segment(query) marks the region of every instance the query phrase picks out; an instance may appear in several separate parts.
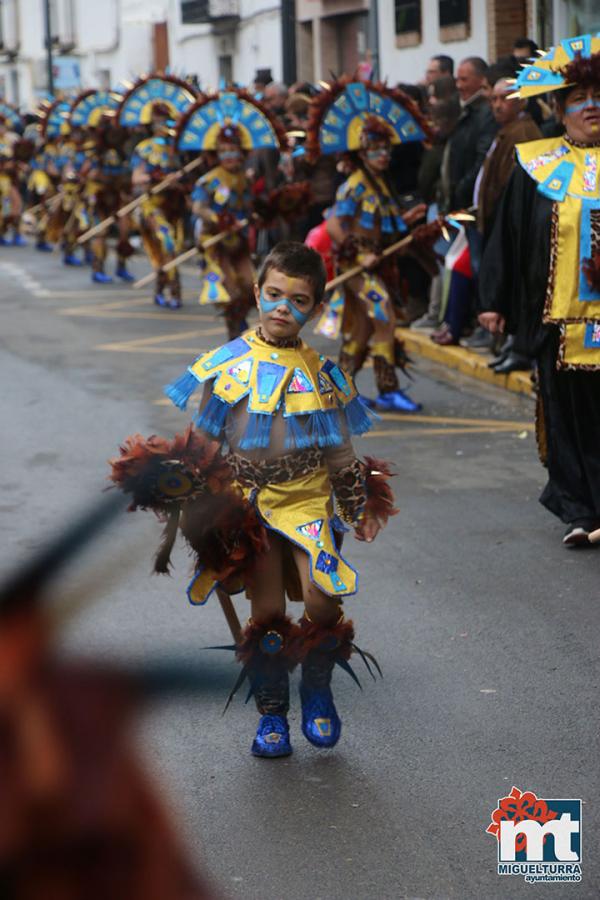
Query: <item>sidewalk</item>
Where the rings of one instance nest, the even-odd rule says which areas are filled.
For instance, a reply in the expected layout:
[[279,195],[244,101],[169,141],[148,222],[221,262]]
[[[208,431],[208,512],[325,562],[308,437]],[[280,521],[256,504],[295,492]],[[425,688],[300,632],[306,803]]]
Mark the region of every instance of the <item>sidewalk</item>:
[[513,372],[507,375],[496,375],[488,366],[491,356],[485,352],[480,352],[460,346],[440,346],[433,342],[428,331],[402,327],[397,329],[397,335],[404,343],[410,357],[424,357],[449,368],[457,370],[470,377],[513,392],[530,396],[534,396],[529,372]]

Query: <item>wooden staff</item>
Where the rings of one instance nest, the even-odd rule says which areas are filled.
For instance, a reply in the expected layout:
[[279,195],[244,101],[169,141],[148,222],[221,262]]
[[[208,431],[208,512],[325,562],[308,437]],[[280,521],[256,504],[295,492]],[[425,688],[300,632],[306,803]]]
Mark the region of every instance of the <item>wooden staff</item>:
[[221,607],[235,643],[239,644],[241,639],[242,627],[233,603],[230,596],[222,588],[218,587],[216,591]]
[[34,214],[47,207],[50,209],[57,204],[58,200],[62,200],[62,192],[60,191],[51,197],[42,201],[35,205],[24,210],[22,215],[29,215]]
[[248,219],[243,219],[238,222],[233,230],[226,230],[215,235],[202,242],[200,246],[192,247],[157,269],[147,274],[133,284],[133,288],[140,288],[151,282],[159,272],[167,272],[175,268],[209,248],[216,245],[234,232],[243,228],[248,224]]
[[[420,238],[423,234],[425,229],[430,228],[437,223],[434,221],[426,225],[421,226],[405,237],[384,249],[378,256],[378,259],[385,258],[395,253],[412,242],[416,238]],[[330,291],[366,270],[364,266],[359,264],[327,282],[324,290]],[[461,212],[447,214],[447,217],[440,217],[437,221],[438,227],[443,227],[446,219],[453,219],[457,221],[473,221],[474,217],[468,213]]]
[[157,184],[118,210],[116,212],[87,231],[78,238],[77,243],[82,244],[88,241],[97,234],[102,232],[112,225],[119,219],[127,215],[146,200],[165,190],[168,186],[177,181],[185,175],[196,168],[203,162],[203,158],[199,156],[179,170],[168,175]]

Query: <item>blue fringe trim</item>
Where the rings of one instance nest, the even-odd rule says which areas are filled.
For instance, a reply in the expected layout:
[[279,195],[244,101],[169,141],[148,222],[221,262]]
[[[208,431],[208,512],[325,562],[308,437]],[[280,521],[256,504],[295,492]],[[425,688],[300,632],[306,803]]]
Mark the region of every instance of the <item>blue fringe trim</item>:
[[299,417],[294,415],[286,417],[286,426],[285,449],[304,449],[312,446],[312,441],[302,424],[298,421]]
[[273,415],[265,413],[253,413],[249,413],[248,424],[239,445],[241,449],[251,449],[268,448],[270,441],[270,434]]
[[317,411],[309,414],[308,421],[308,432],[312,445],[320,447],[335,446],[341,445],[343,441],[340,425],[339,415],[337,410],[331,410],[329,411]]
[[199,382],[189,369],[178,379],[164,388],[164,392],[169,399],[180,409],[185,410],[190,397],[199,386]]
[[225,424],[227,414],[229,410],[229,405],[213,394],[204,408],[194,421],[196,426],[216,437],[219,437]]
[[360,397],[356,396],[344,409],[349,432],[354,435],[360,435],[372,429],[374,416],[370,413],[367,406],[361,401]]

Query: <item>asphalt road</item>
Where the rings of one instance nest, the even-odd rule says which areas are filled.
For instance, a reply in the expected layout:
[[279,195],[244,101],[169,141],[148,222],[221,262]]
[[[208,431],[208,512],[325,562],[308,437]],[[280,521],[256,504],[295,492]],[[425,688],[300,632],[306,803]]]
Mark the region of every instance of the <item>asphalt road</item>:
[[[598,738],[598,551],[566,551],[561,545],[563,527],[536,502],[545,478],[536,456],[531,400],[496,391],[417,363],[412,395],[424,403],[422,417],[385,417],[370,436],[356,441],[358,451],[391,458],[399,474],[394,483],[402,512],[372,546],[348,543],[348,555],[361,571],[361,591],[346,604],[357,625],[357,642],[376,654],[386,677],[375,685],[365,676],[361,693],[341,670],[335,677],[335,692],[345,728],[337,749],[321,753],[305,743],[300,731],[296,692],[291,716],[295,753],[289,760],[259,761],[248,754],[257,714],[238,698],[224,718],[220,713],[237,668],[226,652],[201,653],[199,647],[229,641],[226,625],[216,601],[199,610],[188,605],[184,592],[190,562],[179,549],[171,579],[149,575],[160,526],[141,513],[121,518],[56,586],[59,598],[81,595],[92,599],[67,626],[64,643],[79,652],[134,663],[176,657],[208,667],[205,690],[160,704],[143,720],[139,737],[141,751],[162,782],[193,859],[211,875],[225,897],[274,900],[396,900],[400,898],[596,898],[600,893]],[[221,323],[195,303],[193,269],[186,276],[186,306],[178,313],[160,310],[126,286],[93,287],[87,270],[65,270],[57,257],[3,248],[0,254],[2,471],[0,477],[0,558],[4,570],[23,558],[90,502],[105,485],[106,461],[129,432],[170,433],[185,426],[186,416],[161,403],[161,386],[176,377],[194,356],[225,338]],[[497,843],[485,830],[497,802],[514,785],[542,797],[583,799],[583,879],[580,884],[528,885],[521,878],[496,874]],[[359,381],[366,393],[372,388],[369,370]],[[133,265],[140,274],[147,268],[140,256]],[[244,600],[237,601],[240,618],[246,615]]]

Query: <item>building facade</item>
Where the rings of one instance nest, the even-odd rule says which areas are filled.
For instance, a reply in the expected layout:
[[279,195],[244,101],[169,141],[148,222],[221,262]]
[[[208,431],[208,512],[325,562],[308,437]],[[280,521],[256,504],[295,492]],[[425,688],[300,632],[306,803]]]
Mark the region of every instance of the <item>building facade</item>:
[[46,93],[48,81],[45,42],[45,7],[49,9],[55,90],[74,93],[84,87],[113,87],[144,72],[169,67],[176,73],[194,76],[205,90],[229,83],[250,84],[258,69],[269,69],[274,79],[317,81],[358,70],[388,79],[390,83],[420,81],[431,55],[443,53],[458,60],[474,54],[490,61],[510,52],[515,37],[532,36],[542,47],[571,35],[600,31],[600,0],[98,0],[0,0],[0,96],[25,110],[33,108]]

